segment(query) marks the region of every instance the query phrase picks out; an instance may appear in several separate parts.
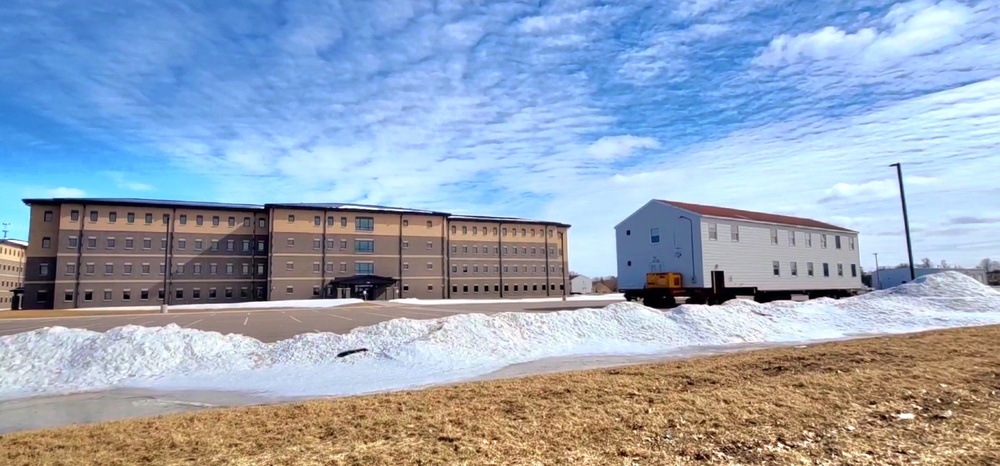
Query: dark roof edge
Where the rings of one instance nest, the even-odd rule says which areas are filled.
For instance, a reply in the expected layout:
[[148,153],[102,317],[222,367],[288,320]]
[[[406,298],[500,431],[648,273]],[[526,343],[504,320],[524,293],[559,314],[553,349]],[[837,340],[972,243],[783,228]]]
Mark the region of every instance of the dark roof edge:
[[265,203],[263,209],[278,208],[323,211],[371,212],[392,213],[418,215],[450,216],[450,213],[426,210],[391,207],[361,206],[353,206],[349,205],[345,206],[337,207],[324,206],[320,204],[314,205],[290,203]]
[[203,202],[199,201],[165,200],[147,199],[123,199],[85,198],[26,198],[21,201],[26,205],[51,205],[74,204],[123,206],[149,207],[153,208],[182,207],[195,209],[243,211],[263,211],[265,206],[259,205]]

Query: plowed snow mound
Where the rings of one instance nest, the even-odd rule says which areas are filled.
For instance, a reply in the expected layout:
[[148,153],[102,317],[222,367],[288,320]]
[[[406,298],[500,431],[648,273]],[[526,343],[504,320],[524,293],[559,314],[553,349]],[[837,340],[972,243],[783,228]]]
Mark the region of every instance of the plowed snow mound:
[[[894,333],[973,325],[1000,324],[1000,294],[957,272],[929,276],[895,289],[842,300],[821,299],[804,303],[782,302],[763,304],[737,299],[716,307],[687,305],[665,312],[626,302],[595,309],[539,313],[465,314],[430,320],[399,319],[357,329],[347,334],[307,334],[269,345],[245,336],[186,329],[173,325],[156,328],[125,326],[104,333],[55,327],[0,338],[0,397],[98,389],[117,385],[259,391],[288,395],[339,395],[400,388],[467,379],[511,365],[549,357],[585,355],[656,354],[705,345],[794,342],[843,337],[866,333]],[[370,351],[337,359],[338,352],[364,347]]]

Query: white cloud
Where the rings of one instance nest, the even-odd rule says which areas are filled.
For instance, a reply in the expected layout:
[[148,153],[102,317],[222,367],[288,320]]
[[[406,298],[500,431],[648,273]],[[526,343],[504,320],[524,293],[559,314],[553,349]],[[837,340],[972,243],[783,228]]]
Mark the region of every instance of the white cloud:
[[640,137],[629,135],[622,136],[609,136],[603,137],[595,142],[588,148],[588,152],[595,158],[601,160],[608,160],[628,157],[634,154],[637,150],[644,149],[656,149],[660,148],[660,144],[656,139],[648,137]]
[[115,171],[106,171],[101,173],[109,178],[118,188],[130,191],[149,191],[153,190],[153,186],[143,182],[132,179],[134,175],[123,172]]
[[83,189],[68,187],[58,187],[46,190],[45,191],[45,197],[56,198],[77,198],[86,197],[86,193]]
[[[949,0],[934,4],[921,0],[909,3],[895,5],[885,16],[880,24],[850,32],[829,25],[815,32],[803,33],[795,35],[783,34],[773,39],[767,48],[753,60],[756,65],[774,67],[811,61],[842,60],[870,68],[881,68],[905,58],[928,53],[961,43],[972,30],[968,27],[973,21],[976,13],[974,8]],[[985,11],[995,16],[999,13],[994,9]]]
[[[895,198],[899,196],[898,178],[885,178],[885,179],[869,181],[861,183],[837,183],[831,188],[826,191],[826,196],[820,202],[828,202],[838,200],[864,199],[877,200]],[[916,186],[924,186],[933,184],[936,180],[932,177],[916,176],[904,176],[904,189]]]

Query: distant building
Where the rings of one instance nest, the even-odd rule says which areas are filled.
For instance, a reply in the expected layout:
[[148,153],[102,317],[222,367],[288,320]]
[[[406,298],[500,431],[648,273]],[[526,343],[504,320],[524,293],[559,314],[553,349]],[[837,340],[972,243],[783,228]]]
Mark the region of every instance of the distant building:
[[996,270],[987,273],[987,281],[989,285],[994,286],[1000,286],[1000,270]]
[[19,298],[14,297],[20,294],[20,289],[23,285],[24,264],[27,254],[28,243],[23,241],[11,239],[0,239],[0,310],[8,310],[19,307],[14,305]]
[[614,292],[610,286],[603,282],[598,282],[594,283],[593,288],[593,293],[598,294],[609,294]]
[[[910,281],[909,267],[891,268],[876,270],[872,275],[872,287],[877,290],[892,288]],[[962,273],[970,277],[983,284],[987,284],[987,275],[985,270],[981,269],[955,269],[933,268],[915,268],[915,274],[916,278],[927,275],[949,271]]]
[[593,292],[593,283],[591,278],[581,275],[570,275],[570,294],[589,294]]

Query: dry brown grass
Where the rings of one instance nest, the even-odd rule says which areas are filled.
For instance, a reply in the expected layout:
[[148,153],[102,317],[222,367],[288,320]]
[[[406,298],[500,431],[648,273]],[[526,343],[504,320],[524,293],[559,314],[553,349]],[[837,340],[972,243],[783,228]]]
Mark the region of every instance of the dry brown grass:
[[[13,465],[232,464],[342,464],[349,465],[462,464],[530,465],[763,464],[913,464],[1000,465],[1000,356],[997,352],[1000,327],[986,327],[761,351],[631,367],[473,383],[418,391],[284,405],[207,411],[157,418],[0,436],[0,462]],[[899,419],[900,413],[916,414],[912,420]]]

